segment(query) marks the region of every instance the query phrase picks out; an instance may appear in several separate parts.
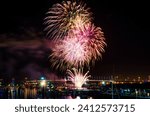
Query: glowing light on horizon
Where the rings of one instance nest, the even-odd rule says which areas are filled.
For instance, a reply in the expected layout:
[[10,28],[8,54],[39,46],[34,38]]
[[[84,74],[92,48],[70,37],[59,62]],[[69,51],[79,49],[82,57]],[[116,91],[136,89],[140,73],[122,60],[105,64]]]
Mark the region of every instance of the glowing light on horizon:
[[46,85],[46,80],[42,80],[40,83],[41,87],[45,87]]

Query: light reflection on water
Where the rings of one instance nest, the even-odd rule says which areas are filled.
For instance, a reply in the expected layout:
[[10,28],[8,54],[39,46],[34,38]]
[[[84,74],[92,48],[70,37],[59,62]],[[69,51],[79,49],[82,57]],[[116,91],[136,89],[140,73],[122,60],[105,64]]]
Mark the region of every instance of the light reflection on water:
[[35,99],[37,97],[38,93],[37,94],[38,90],[37,88],[25,88],[21,89],[12,87],[8,90],[8,98],[11,99],[18,99],[16,98],[21,99],[19,98],[24,99]]
[[[103,94],[102,91],[98,90],[98,91],[91,90],[91,91],[87,89],[79,90],[63,90],[59,91],[55,90],[54,91],[48,90],[45,88],[36,88],[38,87],[33,88],[27,87],[29,88],[10,87],[11,88],[4,89],[2,93],[1,89],[0,88],[0,98],[7,99],[46,99],[44,98],[49,99],[74,99],[78,96],[81,96],[81,98],[86,98],[84,99],[92,98],[96,99],[107,98],[111,99],[112,93],[113,92],[108,90],[106,94]],[[145,90],[139,89],[122,89],[119,91],[116,92],[119,94],[119,97],[117,96],[115,90],[113,94],[115,96],[116,94],[117,98],[119,98],[129,97],[132,98],[146,98],[150,99],[150,91],[148,91],[149,89],[143,89]],[[2,95],[4,96],[1,97],[1,95]],[[106,95],[108,96],[105,96]]]
[[35,88],[31,89],[29,88],[25,88],[24,92],[25,90],[24,94],[24,98],[26,99],[31,98],[36,98],[37,96],[37,89]]

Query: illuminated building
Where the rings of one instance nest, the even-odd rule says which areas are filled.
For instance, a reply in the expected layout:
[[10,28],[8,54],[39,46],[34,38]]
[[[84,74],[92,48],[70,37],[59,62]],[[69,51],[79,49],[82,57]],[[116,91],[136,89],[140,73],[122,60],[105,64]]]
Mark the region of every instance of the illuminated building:
[[0,79],[0,88],[3,84],[3,79]]

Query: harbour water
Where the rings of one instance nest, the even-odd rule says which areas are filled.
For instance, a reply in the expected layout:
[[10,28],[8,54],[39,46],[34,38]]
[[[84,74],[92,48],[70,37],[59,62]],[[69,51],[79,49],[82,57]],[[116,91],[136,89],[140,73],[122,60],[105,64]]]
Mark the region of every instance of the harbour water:
[[[80,96],[81,99],[86,99],[90,98],[97,99],[135,99],[149,99],[150,97],[150,87],[149,89],[147,85],[143,88],[144,85],[139,85],[142,87],[140,88],[136,85],[134,85],[130,86],[125,84],[123,85],[113,85],[113,89],[111,85],[107,86],[102,86],[94,88],[90,88],[76,89],[65,88],[57,89],[54,88],[52,89],[45,87],[6,87],[1,87],[0,90],[0,98],[3,99],[73,99],[79,96]],[[148,88],[145,88],[146,87]]]

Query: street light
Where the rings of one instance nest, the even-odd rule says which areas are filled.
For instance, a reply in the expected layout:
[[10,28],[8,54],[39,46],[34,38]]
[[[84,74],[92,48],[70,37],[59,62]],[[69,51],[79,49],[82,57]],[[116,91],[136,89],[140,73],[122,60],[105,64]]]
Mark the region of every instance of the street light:
[[40,79],[43,80],[45,80],[45,77],[42,76]]
[[106,82],[104,81],[102,81],[102,85],[105,86],[106,84]]
[[46,85],[46,80],[42,80],[40,83],[41,87],[45,87]]
[[45,98],[45,92],[46,80],[41,80],[40,85],[42,88],[42,98]]
[[138,91],[139,90],[135,89],[136,99],[138,96]]

